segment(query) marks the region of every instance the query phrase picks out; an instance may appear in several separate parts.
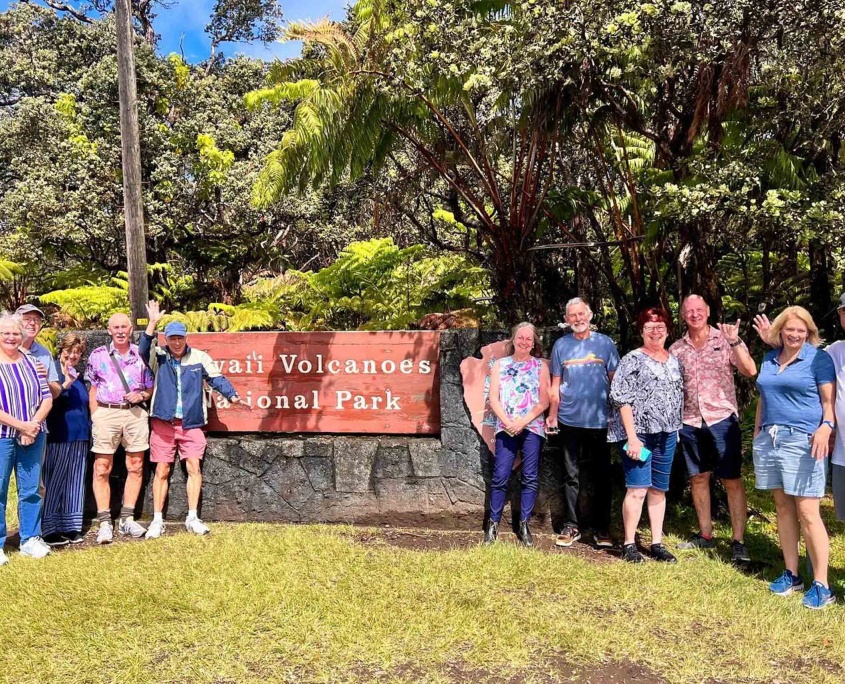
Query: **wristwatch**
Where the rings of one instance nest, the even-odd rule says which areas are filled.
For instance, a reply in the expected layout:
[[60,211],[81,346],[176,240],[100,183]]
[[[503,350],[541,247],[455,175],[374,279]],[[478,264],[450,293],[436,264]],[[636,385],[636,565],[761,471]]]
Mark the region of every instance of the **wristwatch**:
[[835,425],[833,421],[828,420],[824,420],[823,422],[822,420],[822,425],[826,425],[832,429],[830,430],[835,430]]
[[734,348],[742,344],[742,340],[740,339],[736,340],[738,341],[729,344],[730,348]]

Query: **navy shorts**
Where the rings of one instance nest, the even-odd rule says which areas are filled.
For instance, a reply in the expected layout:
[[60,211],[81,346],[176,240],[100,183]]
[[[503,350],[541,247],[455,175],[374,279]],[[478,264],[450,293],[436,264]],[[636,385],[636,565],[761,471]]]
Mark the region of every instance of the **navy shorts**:
[[[650,434],[637,434],[640,441],[652,452],[650,457],[645,461],[635,460],[627,456],[623,450],[622,461],[625,474],[625,484],[627,488],[650,488],[664,492],[668,491],[672,464],[677,440],[677,432],[661,432]],[[619,443],[621,448],[624,443]]]
[[742,438],[740,425],[736,415],[733,414],[727,418],[711,425],[703,424],[699,427],[684,425],[680,432],[680,450],[685,460],[689,478],[702,473],[714,472],[719,479],[736,479],[741,477],[742,459]]

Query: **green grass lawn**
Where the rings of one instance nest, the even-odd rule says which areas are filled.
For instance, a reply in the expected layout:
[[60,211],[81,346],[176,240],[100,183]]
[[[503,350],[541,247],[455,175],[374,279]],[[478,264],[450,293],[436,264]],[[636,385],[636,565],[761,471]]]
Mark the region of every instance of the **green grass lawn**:
[[[454,665],[495,674],[495,681],[556,682],[556,664],[563,661],[583,667],[610,662],[635,662],[671,682],[733,681],[840,682],[845,678],[845,605],[819,612],[802,609],[799,595],[784,599],[769,595],[763,578],[745,575],[711,554],[681,551],[678,566],[591,561],[569,552],[551,553],[523,550],[506,541],[494,547],[422,552],[357,542],[355,529],[345,527],[216,524],[210,537],[169,534],[155,542],[137,542],[60,552],[40,562],[21,558],[13,551],[10,564],[0,570],[0,680],[12,682],[119,683],[175,682],[206,683],[455,681]],[[773,525],[753,521],[748,541],[755,557],[769,562],[766,578],[780,572]],[[833,589],[845,594],[845,537],[833,540]]]

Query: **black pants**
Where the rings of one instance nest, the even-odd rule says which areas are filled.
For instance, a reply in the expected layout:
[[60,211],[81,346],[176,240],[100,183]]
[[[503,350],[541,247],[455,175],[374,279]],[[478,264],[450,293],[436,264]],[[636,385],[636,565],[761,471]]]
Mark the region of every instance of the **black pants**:
[[590,506],[584,524],[589,525],[595,531],[608,533],[610,525],[612,498],[611,452],[606,429],[594,429],[560,425],[560,433],[558,438],[563,460],[563,485],[565,524],[581,527],[577,510],[579,493],[583,484],[591,491]]

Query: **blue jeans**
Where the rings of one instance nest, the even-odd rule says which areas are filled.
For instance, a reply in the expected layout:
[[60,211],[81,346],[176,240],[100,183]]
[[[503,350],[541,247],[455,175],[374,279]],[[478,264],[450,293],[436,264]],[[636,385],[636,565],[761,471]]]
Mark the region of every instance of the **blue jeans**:
[[666,493],[669,489],[670,475],[678,434],[677,432],[660,432],[649,434],[638,434],[638,439],[653,453],[646,461],[634,460],[623,453],[622,460],[625,473],[625,483],[627,488],[651,488]]
[[490,519],[495,522],[499,522],[504,508],[508,483],[518,451],[522,449],[522,487],[520,511],[522,521],[527,521],[531,516],[539,487],[539,461],[543,438],[526,429],[514,437],[503,431],[496,434],[494,468],[490,498]]
[[31,446],[23,446],[14,438],[0,439],[0,549],[5,543],[7,534],[6,521],[6,507],[11,474],[14,467],[18,492],[19,527],[21,544],[32,537],[41,536],[41,509],[42,499],[39,489],[41,468],[46,442],[46,435],[42,431]]

